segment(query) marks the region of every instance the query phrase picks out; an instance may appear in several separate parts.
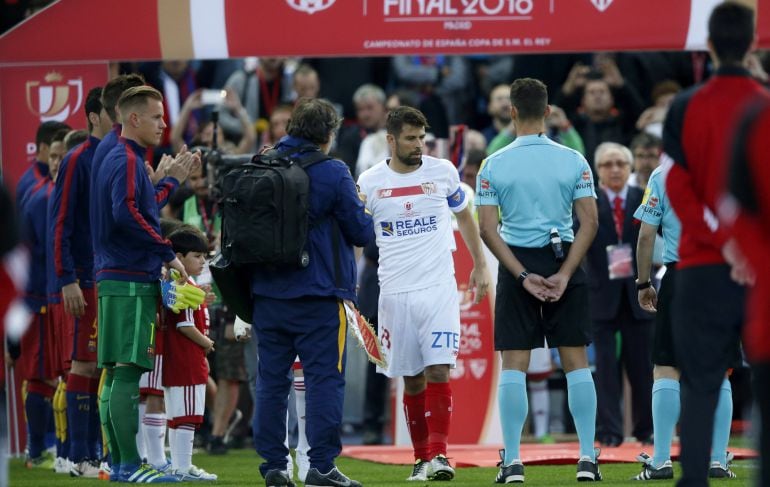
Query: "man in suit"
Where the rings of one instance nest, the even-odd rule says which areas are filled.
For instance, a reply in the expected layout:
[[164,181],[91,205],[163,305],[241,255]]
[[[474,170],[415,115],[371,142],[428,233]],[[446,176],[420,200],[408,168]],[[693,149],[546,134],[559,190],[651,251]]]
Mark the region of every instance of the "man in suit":
[[652,315],[641,309],[637,301],[635,252],[640,226],[633,224],[633,213],[642,201],[643,193],[641,189],[628,185],[633,155],[626,146],[606,141],[597,147],[595,159],[601,191],[597,191],[599,222],[598,232],[586,256],[588,267],[592,316],[594,323],[594,340],[596,352],[596,385],[598,401],[597,436],[604,446],[619,446],[623,440],[623,424],[620,406],[622,394],[622,369],[627,373],[632,390],[633,434],[639,441],[649,441],[652,431],[651,401],[652,367],[650,350],[653,329]]

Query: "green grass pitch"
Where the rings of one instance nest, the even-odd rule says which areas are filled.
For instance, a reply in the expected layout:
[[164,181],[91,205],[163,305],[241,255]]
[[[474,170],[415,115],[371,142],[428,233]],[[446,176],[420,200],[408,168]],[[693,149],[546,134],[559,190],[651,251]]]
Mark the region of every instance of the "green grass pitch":
[[[263,486],[264,482],[258,472],[259,458],[252,450],[232,450],[224,456],[211,456],[205,453],[199,453],[193,456],[194,463],[210,472],[218,474],[220,480],[208,484],[220,487],[241,486]],[[378,487],[404,486],[419,487],[423,484],[404,481],[411,472],[410,466],[386,465],[344,458],[340,458],[337,463],[341,471],[350,477],[359,481],[366,487]],[[25,469],[21,459],[11,459],[10,487],[36,487],[110,485],[106,482],[97,480],[73,478],[48,471]],[[547,486],[576,485],[574,465],[557,466],[526,466],[526,485]],[[492,485],[497,472],[496,468],[460,468],[452,482],[429,482],[424,484],[453,486],[483,486]],[[640,485],[629,480],[641,470],[638,464],[599,464],[605,480],[599,485]],[[739,475],[737,479],[715,481],[710,485],[741,486],[753,486],[751,479],[755,470],[755,464],[750,461],[737,461],[732,468]],[[659,487],[673,486],[674,482],[657,481],[650,484]],[[675,462],[675,476],[679,466]]]

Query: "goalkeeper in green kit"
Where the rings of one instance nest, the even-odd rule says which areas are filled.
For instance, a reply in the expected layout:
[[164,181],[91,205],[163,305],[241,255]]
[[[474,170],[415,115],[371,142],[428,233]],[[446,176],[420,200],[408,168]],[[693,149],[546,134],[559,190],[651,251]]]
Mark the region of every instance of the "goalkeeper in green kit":
[[153,369],[161,270],[163,265],[178,272],[179,278],[175,287],[177,302],[191,304],[194,300],[183,296],[188,275],[169,242],[160,236],[158,213],[168,197],[188,175],[196,157],[189,153],[179,154],[177,164],[170,165],[158,185],[166,190],[157,192],[146,171],[144,159],[148,146],[157,146],[164,131],[162,94],[146,85],[125,90],[117,103],[122,117],[122,136],[100,164],[91,191],[92,229],[98,298],[98,366],[107,370],[100,400],[100,416],[112,457],[112,479],[123,482],[142,483],[177,482],[177,476],[168,475],[141,463],[136,444],[138,424],[139,380],[142,372]]

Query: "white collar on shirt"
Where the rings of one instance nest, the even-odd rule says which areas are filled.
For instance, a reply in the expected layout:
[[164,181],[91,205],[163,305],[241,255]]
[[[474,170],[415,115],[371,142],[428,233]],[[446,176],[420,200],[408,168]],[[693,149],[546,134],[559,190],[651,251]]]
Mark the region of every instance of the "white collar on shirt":
[[603,187],[604,190],[609,200],[611,205],[613,204],[615,198],[619,196],[623,202],[623,206],[625,207],[625,203],[627,199],[628,189],[629,187],[627,183],[621,190],[620,192],[616,193],[607,187]]

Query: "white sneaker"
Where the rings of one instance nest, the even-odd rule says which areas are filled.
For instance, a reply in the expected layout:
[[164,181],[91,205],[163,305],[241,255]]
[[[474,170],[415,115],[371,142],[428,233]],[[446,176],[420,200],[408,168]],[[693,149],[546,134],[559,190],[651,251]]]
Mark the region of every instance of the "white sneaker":
[[439,454],[430,461],[430,469],[433,473],[428,477],[432,480],[448,481],[453,479],[455,472],[445,455]]
[[433,474],[431,466],[431,462],[423,460],[416,460],[414,464],[412,474],[405,480],[410,481],[428,481]]
[[73,463],[71,467],[69,472],[71,477],[97,478],[99,477],[100,468],[98,461],[88,460],[84,460],[77,464]]
[[298,477],[300,481],[304,483],[310,466],[310,462],[307,453],[298,449],[295,451],[296,457],[296,461],[298,473]]
[[58,474],[69,474],[72,467],[71,463],[68,459],[61,457],[56,457],[53,468],[54,472]]
[[191,465],[189,469],[186,472],[178,469],[173,471],[173,474],[181,481],[215,481],[218,479],[218,475],[209,473],[202,469],[195,466],[196,465]]

